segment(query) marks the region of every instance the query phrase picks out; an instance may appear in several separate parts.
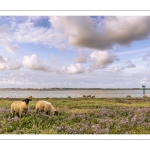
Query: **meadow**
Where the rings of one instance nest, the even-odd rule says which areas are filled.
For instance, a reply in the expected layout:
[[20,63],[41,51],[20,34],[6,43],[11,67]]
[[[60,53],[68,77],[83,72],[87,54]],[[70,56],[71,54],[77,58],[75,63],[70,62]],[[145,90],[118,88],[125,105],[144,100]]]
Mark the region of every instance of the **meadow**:
[[[33,98],[29,105],[29,111],[27,115],[20,118],[16,117],[12,118],[10,113],[10,109],[11,103],[15,100],[22,100],[20,99],[14,99],[0,98],[0,134],[150,134],[150,99],[134,98],[129,99],[121,98],[103,98],[85,99],[81,98],[76,99],[60,98]],[[38,100],[46,100],[52,103],[52,104],[59,112],[58,116],[52,115],[48,115],[41,113],[37,114],[35,111],[35,105]]]

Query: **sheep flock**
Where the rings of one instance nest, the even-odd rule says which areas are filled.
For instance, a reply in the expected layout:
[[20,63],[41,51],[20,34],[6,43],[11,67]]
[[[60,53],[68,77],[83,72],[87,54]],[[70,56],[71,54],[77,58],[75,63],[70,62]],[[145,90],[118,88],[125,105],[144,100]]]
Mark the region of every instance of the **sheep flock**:
[[[27,97],[29,98],[24,99],[21,101],[14,101],[11,105],[11,114],[13,118],[16,115],[21,118],[23,115],[24,114],[26,115],[28,111],[29,107],[29,102],[32,101],[32,96]],[[50,102],[44,101],[38,101],[36,104],[35,108],[37,113],[42,112],[43,112],[48,115],[58,115],[58,111],[54,108]]]
[[[26,98],[21,101],[14,101],[11,105],[11,116],[14,117],[16,116],[14,115],[16,115],[21,118],[24,114],[26,117],[27,112],[28,114],[29,106],[29,102],[32,101],[32,96],[30,96]],[[38,113],[45,113],[47,115],[58,115],[58,111],[55,108],[50,102],[42,100],[39,100],[35,105],[35,112]],[[93,95],[83,95],[82,98],[85,99],[91,98],[91,99],[95,98],[95,95],[91,96]],[[125,98],[127,99],[131,99],[132,97],[132,96],[128,94]],[[143,97],[144,101],[147,97],[148,98],[144,93]],[[68,99],[71,99],[71,96],[68,96]]]

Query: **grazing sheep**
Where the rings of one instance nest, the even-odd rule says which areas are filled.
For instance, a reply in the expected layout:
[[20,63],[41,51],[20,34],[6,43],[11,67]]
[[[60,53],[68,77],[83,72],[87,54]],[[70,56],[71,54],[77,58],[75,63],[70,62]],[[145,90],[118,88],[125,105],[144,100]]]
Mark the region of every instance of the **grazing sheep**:
[[13,118],[15,116],[15,112],[17,116],[21,118],[23,113],[25,113],[25,115],[28,111],[28,105],[30,100],[31,102],[32,96],[29,97],[21,101],[16,101],[11,104],[11,113]]
[[94,96],[91,97],[94,98],[95,98],[95,94]]
[[83,98],[86,98],[86,95],[83,95]]
[[44,101],[38,101],[36,104],[36,112],[38,113],[39,112],[43,112],[43,111],[48,115],[49,114],[50,116],[50,114],[54,115],[58,115],[58,111],[56,111],[56,110],[52,105],[50,102]]
[[143,96],[143,98],[146,98],[147,97],[144,93]]
[[127,95],[126,98],[133,98],[129,95]]
[[87,98],[91,98],[91,95],[87,95]]

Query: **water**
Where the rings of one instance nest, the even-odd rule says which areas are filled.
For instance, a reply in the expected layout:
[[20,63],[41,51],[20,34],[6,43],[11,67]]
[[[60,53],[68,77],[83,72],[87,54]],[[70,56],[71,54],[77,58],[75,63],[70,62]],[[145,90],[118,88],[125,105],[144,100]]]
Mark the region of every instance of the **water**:
[[[31,95],[34,97],[32,98],[48,98],[46,97],[53,98],[68,98],[66,97],[71,96],[73,98],[78,98],[83,96],[84,95],[95,95],[96,98],[103,98],[124,97],[129,94],[130,95],[133,97],[142,97],[143,93],[143,91],[141,90],[14,90],[6,89],[4,90],[0,89],[0,97],[5,98],[9,97],[10,98],[25,98]],[[150,90],[146,90],[146,95],[149,96],[150,96]]]

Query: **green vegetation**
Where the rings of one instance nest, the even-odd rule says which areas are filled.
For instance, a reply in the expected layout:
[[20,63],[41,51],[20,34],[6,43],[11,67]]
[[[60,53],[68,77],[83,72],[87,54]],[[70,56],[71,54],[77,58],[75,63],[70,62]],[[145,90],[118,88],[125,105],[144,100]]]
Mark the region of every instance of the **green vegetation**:
[[[29,111],[27,115],[20,118],[16,117],[12,118],[10,112],[10,108],[11,104],[15,99],[0,99],[0,134],[150,134],[150,99],[136,99],[132,98],[127,100],[123,98],[106,98],[84,99],[79,99],[55,98],[51,99],[46,97],[45,99],[41,98],[42,99],[34,99],[30,102],[29,107]],[[41,113],[42,114],[36,114],[35,109],[35,105],[38,100],[46,100],[52,103],[53,106],[58,110],[59,114],[58,116],[51,115],[49,116],[45,114]]]

